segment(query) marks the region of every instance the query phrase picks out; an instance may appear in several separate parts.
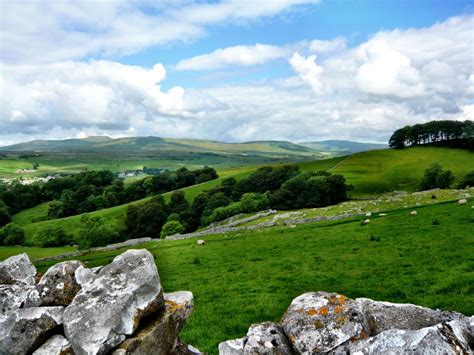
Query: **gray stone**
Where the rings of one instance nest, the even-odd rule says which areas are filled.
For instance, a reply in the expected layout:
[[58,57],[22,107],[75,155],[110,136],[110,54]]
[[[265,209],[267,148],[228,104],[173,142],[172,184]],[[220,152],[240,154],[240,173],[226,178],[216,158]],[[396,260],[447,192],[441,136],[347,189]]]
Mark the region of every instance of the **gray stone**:
[[302,295],[294,299],[283,317],[281,323],[283,329],[290,342],[295,350],[300,353],[316,353],[327,352],[350,340],[354,341],[368,337],[367,332],[367,327],[360,304],[342,295],[332,293],[320,292],[310,292]]
[[13,355],[30,353],[42,344],[49,338],[51,332],[55,330],[62,322],[62,318],[64,307],[34,307],[19,309],[11,313],[6,317],[0,319],[0,355]]
[[104,266],[101,266],[93,268],[87,268],[84,266],[80,266],[76,269],[75,274],[75,278],[80,287],[84,287],[86,283],[90,283],[95,280],[99,272],[102,268]]
[[[442,323],[437,325],[416,330],[409,330],[393,329],[387,330],[374,337],[350,345],[347,349],[349,353],[360,354],[427,354],[466,354],[471,353],[474,349],[470,348],[466,339],[462,337],[458,337],[453,330],[453,325]],[[458,321],[454,321],[459,328],[462,328]]]
[[359,298],[354,301],[360,304],[369,327],[369,335],[373,336],[389,329],[415,330],[435,325],[444,321],[448,321],[463,318],[461,314],[453,312],[448,312],[431,309],[411,304],[400,304],[376,301],[365,298]]
[[33,355],[74,355],[70,342],[62,335],[55,335],[50,338],[39,348],[33,352]]
[[81,287],[76,280],[75,275],[75,271],[84,264],[78,261],[66,261],[57,264],[48,269],[46,273],[41,278],[37,286],[42,302],[42,306],[52,306],[61,305],[66,306],[70,304]]
[[0,317],[6,316],[16,310],[20,308],[39,306],[41,304],[41,300],[38,292],[34,285],[20,283],[9,285],[0,285]]
[[178,292],[165,294],[165,310],[158,317],[154,317],[141,326],[133,337],[124,341],[113,354],[115,355],[136,354],[144,354],[165,355],[173,353],[173,349],[180,350],[176,348],[178,335],[193,309],[193,296],[191,292],[185,291]]
[[243,355],[244,353],[244,347],[246,338],[239,338],[241,339],[237,339],[225,341],[220,343],[218,347],[219,353],[219,355]]
[[66,337],[70,340],[74,351],[77,355],[88,354],[101,354],[106,353],[121,343],[137,329],[140,319],[158,311],[163,308],[164,304],[163,294],[157,269],[152,254],[146,250],[135,250],[131,249],[114,258],[112,263],[101,268],[95,277],[82,285],[81,289],[64,313],[64,329]]
[[292,350],[281,328],[277,324],[270,322],[252,325],[248,330],[243,351],[244,354],[253,354],[292,355]]
[[[178,339],[174,348],[172,351],[172,355],[205,355],[200,350],[192,346],[187,344],[180,339]],[[118,354],[113,354],[116,355],[120,355]]]
[[31,262],[27,254],[23,253],[18,255],[13,256],[5,260],[0,262],[0,284],[7,284],[7,285],[19,283],[34,285],[35,283],[36,268],[34,266]]

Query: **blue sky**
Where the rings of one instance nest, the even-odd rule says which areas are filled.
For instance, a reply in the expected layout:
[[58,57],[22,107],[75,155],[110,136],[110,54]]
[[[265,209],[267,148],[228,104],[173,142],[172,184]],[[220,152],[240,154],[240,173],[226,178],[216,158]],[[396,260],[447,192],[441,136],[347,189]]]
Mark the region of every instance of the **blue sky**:
[[393,130],[403,125],[437,119],[473,119],[474,113],[474,6],[472,1],[447,0],[370,0],[229,0],[215,1],[179,0],[139,0],[22,2],[7,0],[1,2],[0,69],[0,146],[30,139],[78,137],[101,134],[113,136],[153,135],[168,137],[186,137],[232,141],[275,139],[302,141],[337,138],[364,141],[385,142]]

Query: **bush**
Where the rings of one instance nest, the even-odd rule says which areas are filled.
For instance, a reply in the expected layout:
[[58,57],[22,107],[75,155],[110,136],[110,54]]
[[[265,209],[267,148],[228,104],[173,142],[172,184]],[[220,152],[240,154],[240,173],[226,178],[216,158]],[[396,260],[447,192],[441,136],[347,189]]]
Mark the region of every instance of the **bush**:
[[166,236],[175,235],[173,234],[183,233],[185,229],[183,225],[178,221],[173,220],[171,221],[166,222],[162,229],[161,234],[161,238],[165,238]]
[[424,175],[420,184],[420,190],[427,190],[437,188],[445,189],[450,187],[454,180],[454,176],[450,170],[443,170],[440,164],[435,163],[431,165],[428,169],[425,170]]
[[103,217],[96,216],[92,217],[88,215],[82,215],[80,220],[81,226],[77,236],[73,239],[79,246],[79,248],[84,249],[94,247],[102,246],[119,241],[119,234],[113,226],[107,223]]
[[23,245],[25,240],[24,234],[24,230],[19,226],[13,223],[11,223],[0,229],[0,245],[8,246]]
[[166,206],[164,200],[161,196],[157,196],[145,204],[138,206],[130,205],[128,208],[125,222],[126,226],[126,230],[125,233],[131,238],[137,238],[150,237],[155,238],[159,236],[163,226],[167,220]]
[[464,176],[458,187],[458,188],[463,189],[469,187],[474,187],[474,171],[470,171]]
[[32,243],[37,246],[42,247],[56,247],[68,245],[72,242],[72,236],[68,235],[62,228],[58,226],[54,227],[55,226],[51,226],[38,230],[33,236]]
[[11,217],[9,213],[8,207],[6,206],[2,200],[0,200],[0,227],[2,227],[9,223],[11,221]]

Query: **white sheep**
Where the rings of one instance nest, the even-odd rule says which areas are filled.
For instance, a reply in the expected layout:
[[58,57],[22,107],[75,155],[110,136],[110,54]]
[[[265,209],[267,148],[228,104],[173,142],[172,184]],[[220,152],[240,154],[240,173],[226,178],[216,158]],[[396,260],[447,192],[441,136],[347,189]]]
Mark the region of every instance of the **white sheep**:
[[370,223],[370,219],[365,219],[367,220],[362,221],[362,225],[368,225]]
[[367,212],[365,216],[367,217],[371,217],[372,215],[372,213],[371,212]]
[[467,199],[460,199],[458,202],[459,205],[466,205],[467,203]]
[[204,245],[205,243],[205,241],[203,240],[197,240],[197,245]]
[[417,211],[411,211],[410,214],[410,216],[417,216]]

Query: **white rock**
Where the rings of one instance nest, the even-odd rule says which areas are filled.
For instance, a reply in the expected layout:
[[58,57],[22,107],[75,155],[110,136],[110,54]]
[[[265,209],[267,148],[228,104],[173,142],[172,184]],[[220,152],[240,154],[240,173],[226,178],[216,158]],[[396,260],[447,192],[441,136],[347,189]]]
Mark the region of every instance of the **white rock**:
[[5,260],[0,262],[0,284],[9,284],[22,283],[31,285],[35,285],[35,281],[36,269],[30,260],[27,254],[23,253],[18,255],[13,256]]
[[50,338],[39,348],[33,352],[33,355],[56,355],[73,354],[70,342],[62,335],[55,335]]

